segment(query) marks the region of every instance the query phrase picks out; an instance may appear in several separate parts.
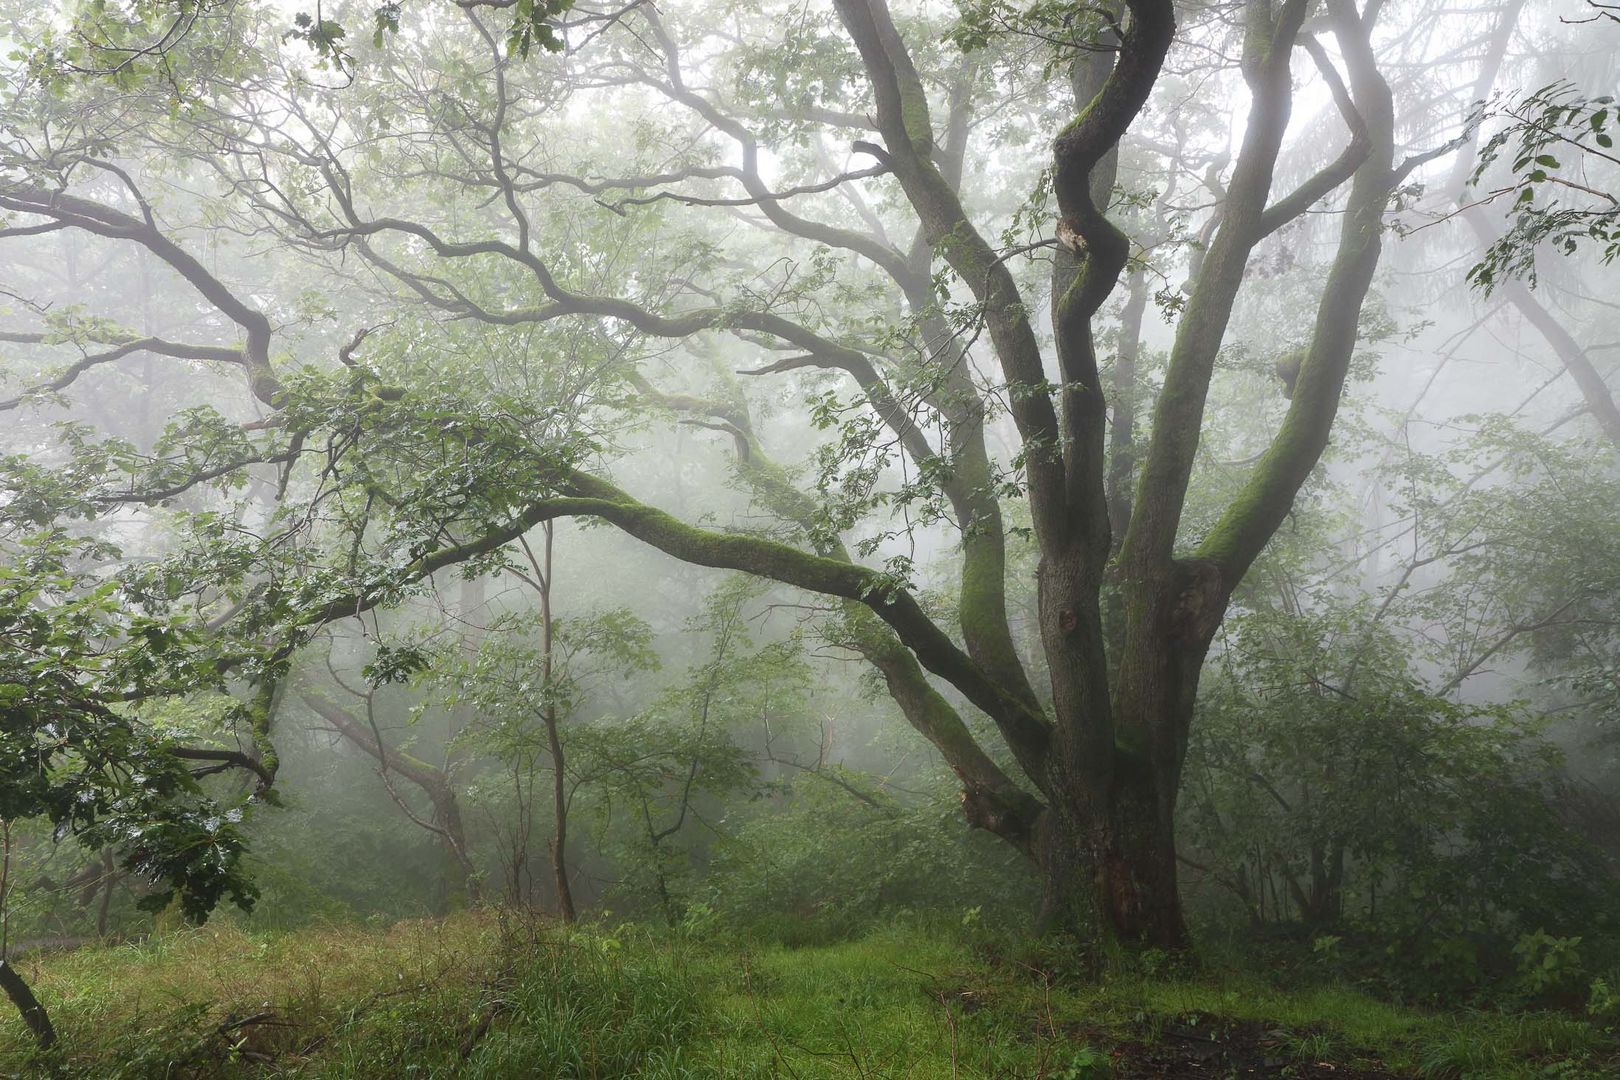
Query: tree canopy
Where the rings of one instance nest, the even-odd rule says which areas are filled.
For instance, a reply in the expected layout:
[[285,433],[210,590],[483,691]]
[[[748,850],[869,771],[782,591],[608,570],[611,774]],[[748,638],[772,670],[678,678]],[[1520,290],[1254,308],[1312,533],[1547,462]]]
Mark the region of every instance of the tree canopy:
[[[278,734],[297,698],[432,801],[423,821],[465,862],[446,769],[393,758],[379,729],[310,692],[310,665],[341,631],[363,643],[360,700],[433,669],[464,686],[444,702],[482,718],[486,751],[521,772],[537,729],[584,707],[544,614],[544,649],[439,650],[401,631],[397,613],[427,610],[460,582],[551,579],[524,544],[567,520],[613,529],[675,562],[741,573],[786,589],[816,647],[857,659],[958,782],[962,816],[1024,856],[1040,878],[1046,924],[1174,950],[1187,946],[1175,825],[1190,753],[1202,770],[1228,756],[1233,712],[1255,712],[1278,658],[1322,685],[1290,690],[1319,710],[1273,743],[1406,717],[1413,754],[1487,714],[1454,699],[1498,658],[1543,662],[1559,685],[1613,705],[1615,594],[1592,552],[1616,550],[1608,501],[1620,428],[1609,376],[1525,275],[1539,243],[1612,258],[1612,189],[1559,170],[1571,147],[1607,177],[1613,104],[1573,82],[1525,96],[1498,87],[1526,35],[1555,33],[1521,0],[1477,12],[1349,0],[1102,4],[780,4],[358,3],[297,13],[277,4],[140,1],[8,14],[20,51],[0,117],[0,241],[5,242],[6,456],[1,460],[0,699],[7,750],[3,817],[43,817],[172,889],[194,917],[225,896],[250,903],[236,821],[279,789]],[[1422,244],[1486,251],[1471,279],[1545,336],[1553,380],[1576,388],[1554,427],[1521,426],[1507,390],[1483,395],[1477,442],[1411,448],[1411,422],[1339,417],[1411,339],[1464,332],[1411,296]],[[656,860],[655,794],[739,788],[748,774],[706,721],[717,687],[771,686],[720,643],[682,700],[639,715],[586,753],[594,783],[640,803]],[[1353,542],[1349,574],[1328,572],[1344,539],[1300,525],[1337,497],[1335,465],[1375,458],[1411,527]],[[560,624],[567,647],[634,667],[640,612]],[[1389,661],[1384,633],[1444,624],[1442,657]],[[1520,193],[1509,229],[1468,193],[1470,184]],[[1265,657],[1279,610],[1312,639]],[[1480,589],[1413,599],[1440,568]],[[1206,662],[1241,682],[1199,705]],[[726,726],[773,708],[733,690]],[[1486,741],[1465,751],[1506,774],[1514,754]],[[1359,610],[1310,622],[1350,589],[1365,591]],[[561,742],[552,740],[558,822],[566,805]],[[671,475],[656,464],[676,432],[688,443]],[[1313,818],[1316,857],[1345,843]],[[1382,573],[1376,560],[1409,539],[1412,558]],[[249,783],[203,790],[198,779],[230,770]]]

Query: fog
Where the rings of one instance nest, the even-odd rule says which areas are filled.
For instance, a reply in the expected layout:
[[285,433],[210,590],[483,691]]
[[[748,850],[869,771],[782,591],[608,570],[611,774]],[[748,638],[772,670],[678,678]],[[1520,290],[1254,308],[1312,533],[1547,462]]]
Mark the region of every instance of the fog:
[[[267,933],[507,911],[555,922],[832,941],[908,918],[1189,954],[1285,940],[1369,992],[1407,1000],[1579,1007],[1620,960],[1615,858],[1620,855],[1620,339],[1619,19],[1611,5],[1575,0],[1034,4],[838,0],[834,3],[170,2],[0,4],[8,54],[0,103],[0,810],[5,826],[4,951],[39,960],[80,941],[155,942],[187,921]],[[1572,938],[1586,943],[1567,983],[1524,976]]]

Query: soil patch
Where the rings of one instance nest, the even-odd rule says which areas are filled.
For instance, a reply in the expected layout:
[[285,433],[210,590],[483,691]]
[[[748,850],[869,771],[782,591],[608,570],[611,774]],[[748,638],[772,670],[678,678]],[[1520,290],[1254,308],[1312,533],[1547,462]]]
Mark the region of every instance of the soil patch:
[[1389,1071],[1374,1059],[1336,1049],[1324,1054],[1313,1053],[1314,1032],[1284,1031],[1279,1025],[1265,1021],[1235,1020],[1201,1014],[1188,1014],[1159,1021],[1143,1034],[1150,1037],[1117,1042],[1112,1050],[1116,1080],[1146,1080],[1150,1078],[1285,1077],[1295,1080],[1398,1080],[1400,1074]]

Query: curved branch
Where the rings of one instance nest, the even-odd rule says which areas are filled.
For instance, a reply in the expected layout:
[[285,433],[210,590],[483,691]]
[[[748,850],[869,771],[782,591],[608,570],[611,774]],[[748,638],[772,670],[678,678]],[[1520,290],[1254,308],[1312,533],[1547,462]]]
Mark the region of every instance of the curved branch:
[[1251,90],[1251,107],[1233,176],[1219,212],[1220,225],[1207,251],[1177,330],[1163,387],[1154,409],[1153,432],[1140,470],[1135,508],[1120,554],[1120,561],[1142,574],[1161,571],[1172,561],[1216,362],[1245,273],[1249,255],[1261,237],[1263,214],[1292,107],[1291,54],[1308,5],[1304,0],[1284,0],[1273,17],[1271,3],[1251,0],[1247,5],[1242,68]]
[[812,555],[776,541],[750,536],[712,532],[686,525],[664,512],[637,501],[607,481],[576,472],[563,484],[576,498],[574,512],[597,516],[648,544],[688,563],[747,572],[818,593],[854,600],[866,605],[891,627],[924,667],[952,684],[998,725],[1019,758],[1038,759],[1050,732],[1046,719],[982,671],[926,614],[914,598],[878,571],[819,555]]
[[1384,210],[1392,188],[1394,116],[1391,90],[1378,70],[1368,38],[1369,31],[1350,0],[1329,0],[1330,19],[1350,74],[1359,113],[1365,118],[1372,144],[1371,153],[1355,174],[1341,226],[1339,246],[1322,291],[1309,346],[1296,383],[1294,395],[1280,428],[1245,485],[1198,548],[1198,555],[1218,567],[1223,591],[1232,589],[1291,510],[1293,501],[1326,448],[1358,337],[1360,312],[1371,285],[1381,249]]
[[211,304],[245,332],[246,342],[239,361],[248,371],[252,393],[266,404],[275,406],[281,388],[270,361],[271,328],[267,316],[242,300],[188,252],[163,233],[155,224],[85,198],[23,184],[0,185],[0,208],[41,217],[106,238],[136,241],[178,273]]
[[[30,387],[18,396],[0,402],[0,412],[14,410],[30,398],[62,390],[73,384],[83,373],[97,366],[113,362],[138,352],[147,352],[176,358],[229,363],[246,368],[250,366],[242,351],[227,348],[172,342],[154,336],[122,342],[107,352],[87,355],[67,367],[55,379]],[[42,334],[9,334],[5,340],[44,343],[47,337]]]
[[[1311,57],[1329,88],[1339,112],[1351,131],[1351,141],[1336,159],[1264,211],[1260,223],[1260,239],[1268,236],[1305,213],[1310,207],[1350,179],[1372,149],[1366,125],[1332,63],[1314,36],[1304,33],[1299,40]],[[1423,162],[1417,161],[1410,167],[1415,168]]]
[[[1027,852],[1041,805],[1018,785],[985,753],[953,707],[930,684],[915,659],[890,629],[880,625],[870,610],[853,600],[843,605],[845,643],[875,667],[883,677],[890,694],[909,723],[933,744],[962,782],[964,806],[971,823],[1000,835]],[[755,444],[745,415],[738,426],[726,417],[737,417],[737,410],[718,402],[709,402],[683,395],[662,395],[648,387],[646,391],[672,409],[718,416],[737,441],[739,472],[765,507],[809,534],[815,534],[816,503],[790,484]],[[998,670],[995,651],[976,647],[972,636],[964,632],[972,657],[1033,703],[1033,694],[1020,665],[1013,679]],[[850,563],[849,551],[835,538],[822,540],[819,554]],[[1045,779],[1035,760],[1019,758],[1028,776],[1039,785]]]
[[[678,47],[654,8],[649,6],[640,10],[665,57],[665,83],[647,80],[656,89],[691,109],[712,126],[738,143],[743,153],[743,165],[737,177],[768,219],[785,232],[818,243],[850,251],[867,258],[898,282],[905,283],[911,272],[903,255],[888,245],[865,234],[800,217],[786,210],[771,194],[758,171],[758,141],[752,132],[736,119],[725,114],[710,101],[684,84]],[[872,153],[867,144],[857,142],[856,151]],[[874,154],[885,169],[889,164],[884,155]]]
[[204,768],[194,771],[193,775],[199,777],[209,775],[232,768],[239,768],[254,774],[258,780],[257,793],[262,794],[274,784],[274,775],[263,763],[247,753],[233,750],[185,747],[171,747],[167,752],[172,756],[182,760],[212,763]]
[[[1143,109],[1159,75],[1174,34],[1175,18],[1170,0],[1129,0],[1130,24],[1121,37],[1118,57],[1095,93],[1053,143],[1053,189],[1059,213],[1055,232],[1060,245],[1053,275],[1052,319],[1062,385],[1068,513],[1093,594],[1112,545],[1105,479],[1106,405],[1091,322],[1117,284],[1129,258],[1130,241],[1097,204],[1111,186],[1111,168],[1098,177],[1099,165],[1112,158],[1127,129]],[[1099,59],[1106,65],[1106,54],[1097,54],[1077,73],[1076,88],[1083,93]],[[1087,602],[1086,622],[1096,623]]]
[[[600,202],[605,207],[618,213],[626,206],[648,205],[667,200],[690,206],[748,206],[830,191],[850,181],[888,174],[891,170],[889,164],[881,162],[877,165],[860,170],[844,172],[822,182],[791,187],[778,192],[766,191],[741,198],[720,198],[693,196],[670,191],[660,191],[652,195],[628,197],[610,203]],[[736,175],[743,175],[739,169]]]
[[877,119],[895,175],[919,219],[922,237],[961,277],[979,303],[1009,390],[1009,407],[1026,451],[1026,471],[1035,529],[1044,542],[1058,542],[1068,530],[1061,430],[1047,382],[1040,346],[1015,280],[1002,259],[972,224],[958,194],[932,159],[933,139],[926,98],[921,81],[882,0],[836,0],[839,16],[861,55],[877,104]]

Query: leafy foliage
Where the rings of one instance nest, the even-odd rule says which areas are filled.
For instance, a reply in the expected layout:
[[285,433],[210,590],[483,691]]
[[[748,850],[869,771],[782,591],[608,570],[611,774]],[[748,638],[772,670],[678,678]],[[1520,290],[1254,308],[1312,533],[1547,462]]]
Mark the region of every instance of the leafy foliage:
[[114,849],[126,868],[157,887],[143,904],[160,909],[176,898],[185,916],[201,921],[224,897],[251,908],[255,893],[243,869],[242,808],[222,806],[203,792],[163,735],[135,721],[119,703],[127,687],[143,687],[183,631],[156,618],[125,618],[116,582],[88,586],[69,563],[85,553],[86,545],[47,531],[29,536],[19,545],[17,561],[0,567],[0,817],[10,822],[44,819],[59,839],[71,836],[87,850]]
[[991,838],[966,829],[946,778],[932,778],[923,798],[886,789],[874,778],[849,772],[840,778],[867,797],[859,797],[828,777],[786,774],[770,785],[759,800],[730,814],[730,834],[718,847],[708,880],[697,895],[728,925],[781,935],[790,941],[825,940],[856,933],[901,911],[953,919],[975,910],[976,920],[1000,927],[1025,925],[1037,887],[1032,873]]
[[1351,614],[1334,616],[1246,615],[1236,620],[1207,684],[1189,758],[1185,812],[1187,852],[1207,880],[1237,898],[1252,924],[1302,925],[1311,932],[1344,935],[1358,963],[1408,992],[1446,996],[1511,971],[1508,954],[1527,932],[1613,937],[1620,929],[1609,922],[1616,891],[1613,869],[1560,816],[1559,756],[1538,725],[1516,708],[1463,706],[1434,693],[1406,669],[1397,641]]
[[1568,256],[1590,243],[1605,265],[1620,255],[1620,198],[1614,194],[1620,155],[1615,154],[1615,139],[1620,130],[1620,109],[1611,95],[1585,96],[1572,84],[1560,80],[1501,106],[1510,123],[1484,143],[1471,181],[1477,186],[1498,161],[1508,160],[1512,182],[1491,196],[1513,195],[1511,228],[1491,245],[1468,275],[1470,283],[1488,293],[1504,279],[1521,277],[1536,281],[1536,251],[1545,244]]

